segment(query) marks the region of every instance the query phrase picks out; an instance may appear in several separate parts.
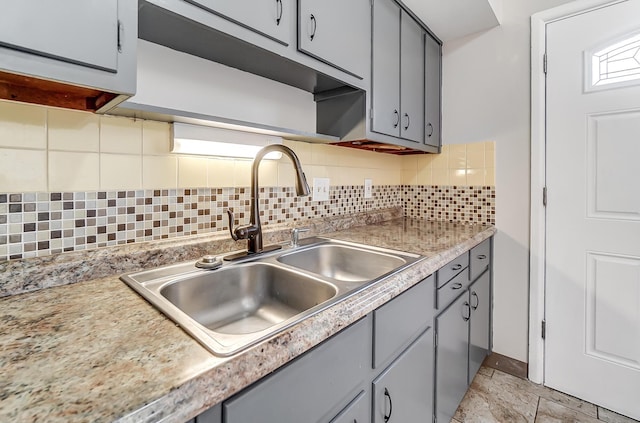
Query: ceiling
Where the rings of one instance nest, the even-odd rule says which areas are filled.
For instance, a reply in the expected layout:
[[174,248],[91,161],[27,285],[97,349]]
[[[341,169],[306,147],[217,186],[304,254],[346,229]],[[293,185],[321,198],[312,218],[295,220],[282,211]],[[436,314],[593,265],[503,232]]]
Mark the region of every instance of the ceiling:
[[445,42],[494,27],[500,24],[500,15],[502,0],[403,0],[403,3],[411,9],[441,40]]

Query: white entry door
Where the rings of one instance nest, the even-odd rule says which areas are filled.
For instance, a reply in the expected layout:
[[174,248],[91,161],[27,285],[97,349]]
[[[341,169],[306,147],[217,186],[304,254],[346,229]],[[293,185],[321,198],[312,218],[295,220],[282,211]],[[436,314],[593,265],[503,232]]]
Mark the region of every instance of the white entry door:
[[545,317],[546,321],[545,362],[545,385],[640,420],[640,0],[626,0],[547,24],[547,62],[546,91],[547,153],[546,162],[548,197],[547,205]]

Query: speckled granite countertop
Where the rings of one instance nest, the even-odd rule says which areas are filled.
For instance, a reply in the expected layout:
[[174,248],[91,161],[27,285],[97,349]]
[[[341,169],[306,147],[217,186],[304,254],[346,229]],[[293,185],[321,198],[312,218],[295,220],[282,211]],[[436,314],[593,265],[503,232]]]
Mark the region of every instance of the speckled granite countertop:
[[435,222],[400,218],[326,234],[334,238],[421,254],[426,257],[412,266],[313,316],[261,344],[228,358],[214,356],[114,276],[47,289],[0,299],[0,421],[95,422],[181,422],[189,419],[237,392],[349,325],[434,272],[449,261],[495,233],[494,227]]

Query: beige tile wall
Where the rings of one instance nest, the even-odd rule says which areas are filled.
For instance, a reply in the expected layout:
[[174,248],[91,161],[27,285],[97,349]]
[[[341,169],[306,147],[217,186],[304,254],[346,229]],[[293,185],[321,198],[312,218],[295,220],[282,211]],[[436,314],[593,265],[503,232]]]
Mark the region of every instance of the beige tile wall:
[[[106,190],[159,189],[203,187],[245,187],[250,185],[251,161],[194,156],[183,156],[170,153],[170,125],[166,123],[100,115],[4,101],[0,101],[0,192],[60,192]],[[494,142],[444,146],[441,155],[418,155],[401,157],[321,144],[284,141],[297,153],[310,183],[314,177],[330,178],[330,186],[363,185],[365,177],[372,179],[374,185],[494,185]],[[286,157],[278,161],[264,161],[260,168],[261,186],[293,186],[294,174],[290,161]]]
[[440,155],[416,155],[403,157],[401,184],[406,185],[438,185],[461,186],[495,186],[495,141],[479,142],[480,143],[444,145]]
[[[38,191],[51,192],[209,187],[244,187],[250,185],[251,161],[170,154],[170,125],[162,122],[135,120],[123,117],[103,116],[82,112],[0,101],[0,191],[5,193]],[[290,141],[284,142],[298,154],[310,183],[313,177],[329,177],[331,185],[362,185],[365,178],[372,178],[375,185],[400,185],[402,172],[402,159],[398,157],[332,146]],[[295,173],[287,157],[277,161],[264,161],[260,167],[261,186],[293,186]]]

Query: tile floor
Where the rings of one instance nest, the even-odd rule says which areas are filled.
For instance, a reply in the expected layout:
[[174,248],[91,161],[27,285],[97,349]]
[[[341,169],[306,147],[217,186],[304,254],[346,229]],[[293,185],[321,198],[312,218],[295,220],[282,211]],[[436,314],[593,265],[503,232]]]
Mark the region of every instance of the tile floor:
[[474,379],[471,386],[460,405],[451,423],[515,423],[519,422],[530,423],[603,423],[640,423],[635,420],[622,416],[603,408],[570,396],[488,367],[483,366]]

